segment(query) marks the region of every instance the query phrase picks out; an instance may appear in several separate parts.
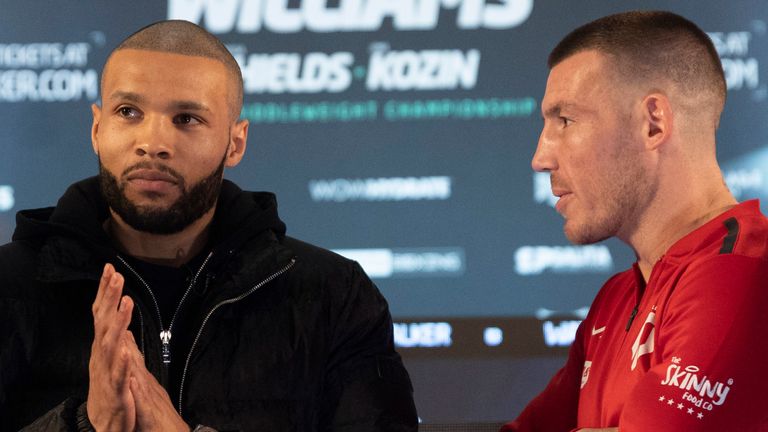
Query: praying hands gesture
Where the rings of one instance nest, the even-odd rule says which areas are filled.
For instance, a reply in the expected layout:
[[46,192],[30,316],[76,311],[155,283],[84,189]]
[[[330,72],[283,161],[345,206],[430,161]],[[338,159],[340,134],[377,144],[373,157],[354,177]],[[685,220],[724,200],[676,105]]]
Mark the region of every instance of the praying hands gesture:
[[111,265],[107,264],[100,279],[98,291],[92,308],[95,332],[89,365],[90,382],[87,403],[88,418],[97,431],[189,431],[189,427],[175,410],[167,393],[145,366],[144,360],[128,327],[131,319],[134,303],[130,297],[122,295],[124,279]]

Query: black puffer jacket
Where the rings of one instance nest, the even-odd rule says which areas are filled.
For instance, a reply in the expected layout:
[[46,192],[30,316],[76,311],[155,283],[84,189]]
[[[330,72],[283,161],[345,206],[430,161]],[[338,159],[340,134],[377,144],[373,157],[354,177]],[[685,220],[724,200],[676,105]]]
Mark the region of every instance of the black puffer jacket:
[[147,368],[165,385],[189,425],[203,424],[220,430],[269,431],[415,431],[417,422],[409,377],[393,345],[391,320],[386,301],[357,264],[330,252],[285,236],[285,225],[279,220],[273,194],[244,192],[228,181],[224,184],[211,231],[212,254],[194,288],[199,301],[174,327],[174,338],[181,338],[191,350],[172,354],[172,367],[183,367],[183,379],[174,386],[162,362],[159,316],[147,290],[122,262],[101,226],[109,212],[99,193],[97,181],[91,178],[72,185],[55,207],[19,212],[13,242],[0,247],[0,430],[16,430],[31,424],[28,430],[75,430],[87,427],[85,406],[88,384],[88,363],[93,335],[91,307],[104,264],[111,261],[126,277],[125,292],[137,301],[131,328],[145,355]]

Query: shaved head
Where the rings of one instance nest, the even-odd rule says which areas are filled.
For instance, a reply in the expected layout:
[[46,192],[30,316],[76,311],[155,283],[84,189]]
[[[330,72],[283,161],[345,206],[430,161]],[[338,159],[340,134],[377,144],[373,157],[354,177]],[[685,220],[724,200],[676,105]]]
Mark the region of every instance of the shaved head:
[[[242,73],[238,64],[232,55],[220,40],[199,26],[190,22],[181,20],[167,20],[148,25],[129,36],[114,49],[110,56],[123,49],[132,49],[164,52],[189,56],[203,57],[215,60],[223,64],[227,69],[231,82],[229,95],[231,115],[234,121],[238,119],[243,104],[243,84]],[[102,74],[102,84],[110,63],[108,58]]]

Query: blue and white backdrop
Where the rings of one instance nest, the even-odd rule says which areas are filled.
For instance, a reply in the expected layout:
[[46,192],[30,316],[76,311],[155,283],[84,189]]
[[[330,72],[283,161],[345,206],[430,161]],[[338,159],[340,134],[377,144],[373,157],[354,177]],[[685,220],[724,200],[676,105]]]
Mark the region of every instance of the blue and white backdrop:
[[571,29],[601,15],[637,8],[671,9],[692,19],[710,34],[722,59],[728,83],[728,101],[719,132],[719,157],[729,186],[740,200],[768,196],[768,90],[765,68],[768,61],[768,7],[763,0],[704,1],[616,0],[159,0],[57,2],[0,0],[0,244],[11,240],[15,211],[53,204],[70,183],[95,173],[98,167],[90,145],[90,104],[99,100],[99,73],[108,53],[124,36],[149,23],[171,17],[200,23],[223,40],[241,64],[245,83],[244,117],[251,121],[248,153],[243,163],[226,174],[246,189],[275,191],[290,234],[359,260],[390,302],[395,321],[396,341],[412,375],[420,416],[425,423],[505,420],[514,417],[562,362],[576,327],[604,279],[631,264],[633,253],[617,241],[578,247],[569,244],[562,233],[562,220],[554,210],[547,176],[532,173],[529,165],[541,125],[539,106],[547,75],[546,56],[555,43]]

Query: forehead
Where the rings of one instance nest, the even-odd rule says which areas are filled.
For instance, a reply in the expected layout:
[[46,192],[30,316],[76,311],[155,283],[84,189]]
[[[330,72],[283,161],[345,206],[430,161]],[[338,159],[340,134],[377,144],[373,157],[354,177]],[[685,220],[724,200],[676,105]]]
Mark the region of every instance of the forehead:
[[210,99],[208,103],[220,102],[226,104],[231,84],[225,67],[222,63],[209,58],[146,50],[122,49],[113,53],[105,66],[102,79],[103,98],[107,98],[115,91],[143,94],[148,93],[152,96],[168,96],[176,98],[191,99],[203,98]]
[[545,94],[542,103],[542,112],[546,113],[554,109],[578,106],[594,106],[608,102],[607,98],[613,95],[619,83],[614,79],[615,75],[612,71],[610,61],[607,56],[596,51],[583,51],[575,54],[567,58],[551,69],[547,82]]

